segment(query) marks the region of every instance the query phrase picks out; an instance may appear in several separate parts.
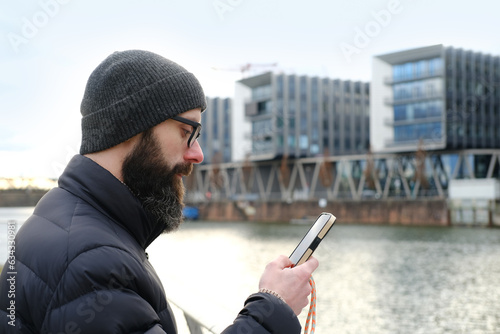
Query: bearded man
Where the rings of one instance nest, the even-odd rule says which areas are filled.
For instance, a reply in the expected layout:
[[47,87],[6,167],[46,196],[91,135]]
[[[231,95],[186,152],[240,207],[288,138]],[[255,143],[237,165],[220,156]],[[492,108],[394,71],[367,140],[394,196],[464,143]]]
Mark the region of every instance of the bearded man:
[[[202,162],[203,154],[197,140],[201,130],[201,114],[206,108],[205,94],[196,77],[177,64],[154,53],[138,50],[112,53],[95,69],[88,80],[81,106],[82,122],[82,139],[80,153],[72,159],[59,179],[57,187],[51,190],[40,200],[32,215],[23,225],[16,237],[16,268],[6,266],[0,277],[0,326],[2,333],[177,333],[175,321],[160,280],[148,260],[146,249],[161,233],[174,231],[181,225],[184,192],[182,177],[192,172],[193,164]],[[223,333],[300,333],[300,326],[297,316],[307,304],[310,291],[309,277],[319,264],[314,258],[294,269],[286,256],[280,256],[266,267],[259,283],[261,290],[248,298],[243,309]],[[15,299],[9,296],[9,284],[4,284],[15,271],[16,288]]]

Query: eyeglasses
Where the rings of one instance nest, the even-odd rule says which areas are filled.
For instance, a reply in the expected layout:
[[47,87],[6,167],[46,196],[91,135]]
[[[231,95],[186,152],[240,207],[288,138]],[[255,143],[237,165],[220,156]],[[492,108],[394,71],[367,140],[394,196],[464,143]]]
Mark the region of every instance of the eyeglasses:
[[188,148],[192,147],[193,142],[198,139],[201,133],[202,125],[199,123],[179,116],[175,116],[171,118],[177,121],[188,125],[193,126],[193,130],[190,134],[190,136],[187,143]]

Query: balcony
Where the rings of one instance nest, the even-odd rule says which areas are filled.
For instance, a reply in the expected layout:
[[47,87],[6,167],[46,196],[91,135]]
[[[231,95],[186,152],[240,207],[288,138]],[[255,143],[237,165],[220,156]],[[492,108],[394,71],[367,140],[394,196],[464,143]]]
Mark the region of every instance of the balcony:
[[420,145],[423,145],[423,149],[428,150],[437,150],[445,148],[446,144],[443,137],[436,136],[432,138],[416,138],[403,140],[387,139],[384,141],[386,149],[397,149],[401,151],[416,151]]
[[264,115],[268,115],[272,114],[273,110],[273,102],[270,100],[264,100],[260,101],[253,101],[245,103],[245,116],[249,117],[250,116]]
[[258,115],[258,103],[256,102],[247,102],[249,103],[245,103],[245,116],[249,117]]
[[439,99],[444,99],[444,95],[442,92],[438,92],[432,91],[434,92],[428,92],[423,94],[419,94],[416,96],[412,96],[395,99],[393,98],[384,98],[384,104],[386,105],[405,104],[425,101]]
[[425,117],[415,118],[413,119],[395,120],[391,117],[385,118],[383,124],[387,126],[409,125],[416,124],[431,123],[442,122],[442,119],[443,120],[441,116],[427,116]]
[[444,74],[444,72],[441,68],[440,70],[436,70],[431,73],[426,72],[416,76],[399,78],[394,79],[393,77],[384,77],[383,81],[385,85],[392,85],[398,83],[402,83],[427,79],[438,77],[442,77]]

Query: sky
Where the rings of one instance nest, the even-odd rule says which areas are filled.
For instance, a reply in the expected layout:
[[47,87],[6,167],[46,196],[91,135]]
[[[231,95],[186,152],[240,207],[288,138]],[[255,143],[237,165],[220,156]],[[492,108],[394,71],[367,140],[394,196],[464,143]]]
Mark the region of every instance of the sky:
[[[461,1],[441,0],[378,0],[366,1],[312,0],[308,1],[286,0],[107,0],[0,0],[0,177],[42,177],[57,178],[73,155],[78,153],[80,140],[80,105],[87,79],[96,66],[115,50],[140,49],[155,52],[178,63],[195,74],[209,97],[233,97],[235,81],[265,70],[294,74],[354,80],[370,81],[373,56],[414,48],[438,44],[500,56],[500,2],[492,0]],[[248,72],[241,73],[240,68],[246,64],[253,64]]]

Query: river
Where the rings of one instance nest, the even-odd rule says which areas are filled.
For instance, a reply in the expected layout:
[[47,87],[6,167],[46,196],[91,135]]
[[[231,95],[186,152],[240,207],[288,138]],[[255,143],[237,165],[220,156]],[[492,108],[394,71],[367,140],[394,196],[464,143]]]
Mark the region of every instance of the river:
[[[500,229],[453,227],[423,227],[352,225],[342,224],[341,217],[314,254],[321,264],[314,274],[317,290],[317,322],[316,333],[354,333],[358,334],[409,333],[500,333]],[[202,310],[213,323],[228,324],[241,308],[246,297],[257,290],[259,277],[266,264],[281,254],[289,255],[307,230],[309,226],[279,224],[211,222],[187,222],[175,233],[160,236],[148,249],[151,261],[162,279],[167,295],[195,313]],[[6,259],[6,222],[10,219],[21,221],[31,210],[0,208],[0,261]],[[306,308],[299,317],[303,325],[307,314]]]

